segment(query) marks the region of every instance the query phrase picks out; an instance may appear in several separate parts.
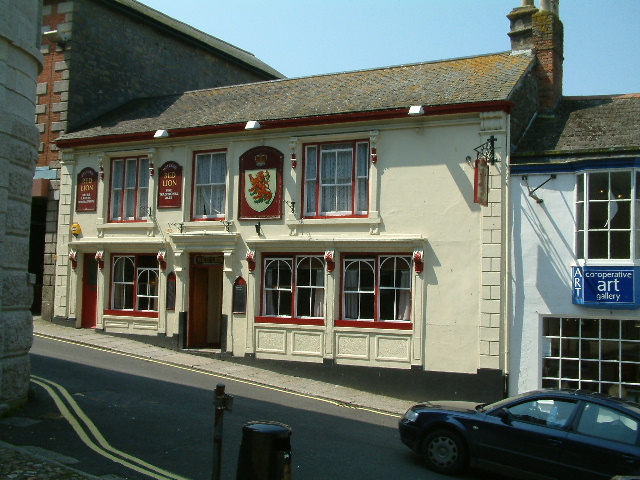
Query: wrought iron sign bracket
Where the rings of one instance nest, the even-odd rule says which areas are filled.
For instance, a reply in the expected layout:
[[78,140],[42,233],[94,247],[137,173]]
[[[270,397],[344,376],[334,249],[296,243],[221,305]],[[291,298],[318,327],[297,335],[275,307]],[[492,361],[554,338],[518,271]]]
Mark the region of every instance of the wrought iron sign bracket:
[[491,135],[485,143],[473,149],[476,151],[476,159],[485,159],[489,164],[494,165],[498,161],[495,157],[495,142],[497,139],[495,136]]
[[556,174],[551,174],[547,180],[546,180],[537,187],[533,189],[529,186],[528,178],[526,175],[522,177],[522,179],[525,183],[528,191],[528,195],[532,198],[539,204],[543,203],[543,199],[539,198],[535,193],[535,192],[547,183],[552,180],[556,178]]

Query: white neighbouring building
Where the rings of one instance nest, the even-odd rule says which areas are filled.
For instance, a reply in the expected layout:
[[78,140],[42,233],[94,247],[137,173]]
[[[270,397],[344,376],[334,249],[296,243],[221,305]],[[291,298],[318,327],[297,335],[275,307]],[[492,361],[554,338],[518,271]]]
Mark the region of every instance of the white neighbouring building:
[[615,394],[638,402],[640,393],[640,94],[564,98],[553,111],[536,119],[511,159],[511,198],[513,217],[512,258],[512,287],[514,298],[510,331],[510,391],[514,393],[541,387],[569,387]]
[[61,153],[61,188],[54,321],[115,334],[138,335],[189,349],[216,348],[240,357],[341,366],[375,367],[385,371],[422,373],[419,396],[491,399],[502,397],[508,372],[507,337],[510,308],[508,183],[507,174],[511,145],[522,136],[538,109],[558,96],[557,87],[548,88],[549,66],[543,53],[520,47],[532,31],[553,36],[559,21],[556,12],[524,5],[510,13],[512,51],[457,59],[202,90],[132,101],[57,140]]

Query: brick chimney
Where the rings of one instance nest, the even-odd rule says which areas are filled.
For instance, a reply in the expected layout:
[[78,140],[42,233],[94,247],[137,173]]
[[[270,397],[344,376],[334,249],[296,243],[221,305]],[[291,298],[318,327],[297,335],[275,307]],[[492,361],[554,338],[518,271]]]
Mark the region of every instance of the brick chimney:
[[517,53],[525,51],[531,51],[536,54],[538,62],[536,67],[539,89],[539,108],[543,111],[553,110],[562,97],[563,59],[563,25],[559,18],[558,0],[540,0],[540,9],[535,8],[533,0],[522,0],[522,6],[514,9],[507,16],[511,22],[510,35],[512,52]]

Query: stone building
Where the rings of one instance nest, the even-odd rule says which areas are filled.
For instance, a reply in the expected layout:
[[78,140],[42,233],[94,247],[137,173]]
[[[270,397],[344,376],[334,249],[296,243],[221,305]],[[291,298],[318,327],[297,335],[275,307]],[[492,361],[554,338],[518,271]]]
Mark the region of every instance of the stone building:
[[173,94],[191,90],[281,78],[282,75],[249,53],[173,19],[134,0],[43,0],[41,52],[44,56],[44,67],[38,79],[36,121],[40,133],[39,158],[34,180],[30,266],[29,271],[36,274],[36,292],[33,310],[48,320],[52,318],[59,190],[59,154],[54,142],[57,137],[110,110],[136,98]]
[[37,158],[38,133],[33,122],[36,94],[36,80],[42,65],[42,57],[39,51],[40,2],[33,0],[14,0],[3,3],[3,14],[0,18],[0,121],[0,189],[0,416],[7,410],[15,407],[26,400],[30,377],[30,370],[28,354],[32,341],[32,318],[29,309],[32,299],[32,278],[27,272],[29,241],[29,226],[31,183]]

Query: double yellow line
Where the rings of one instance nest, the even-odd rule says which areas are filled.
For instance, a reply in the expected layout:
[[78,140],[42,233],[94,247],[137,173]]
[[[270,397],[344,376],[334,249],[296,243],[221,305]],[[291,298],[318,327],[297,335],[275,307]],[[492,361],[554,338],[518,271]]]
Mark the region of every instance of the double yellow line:
[[44,378],[32,375],[31,381],[45,389],[52,398],[61,413],[70,424],[82,441],[92,450],[100,455],[135,471],[157,480],[189,480],[186,478],[169,472],[119,450],[111,446],[102,435],[98,429],[82,410],[65,388],[58,384]]

